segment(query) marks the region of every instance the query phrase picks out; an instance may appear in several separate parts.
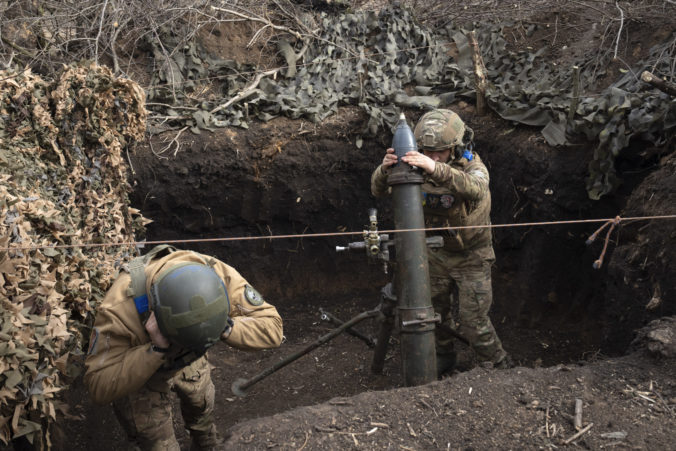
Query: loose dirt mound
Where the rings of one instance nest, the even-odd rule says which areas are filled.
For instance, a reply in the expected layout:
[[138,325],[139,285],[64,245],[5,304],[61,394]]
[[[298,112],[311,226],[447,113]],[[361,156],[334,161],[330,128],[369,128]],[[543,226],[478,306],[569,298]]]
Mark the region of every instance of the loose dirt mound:
[[[676,389],[673,378],[676,367],[673,361],[658,363],[639,354],[608,361],[602,361],[582,366],[559,365],[544,369],[517,368],[501,371],[478,368],[425,386],[381,392],[369,392],[348,398],[335,398],[323,404],[300,408],[263,419],[244,422],[234,427],[226,444],[227,449],[429,449],[538,449],[568,445],[592,449],[627,447],[642,449],[669,449],[673,443],[672,433],[676,424],[674,413]],[[575,404],[578,399],[582,401],[581,434],[574,427]]]

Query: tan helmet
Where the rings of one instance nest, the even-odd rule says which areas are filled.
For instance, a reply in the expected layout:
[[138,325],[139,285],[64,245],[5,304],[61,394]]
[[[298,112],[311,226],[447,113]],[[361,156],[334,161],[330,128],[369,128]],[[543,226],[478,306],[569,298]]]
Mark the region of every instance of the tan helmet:
[[426,113],[420,118],[414,130],[414,134],[420,150],[438,151],[460,146],[462,146],[466,127],[463,121],[455,112],[445,109],[437,109]]

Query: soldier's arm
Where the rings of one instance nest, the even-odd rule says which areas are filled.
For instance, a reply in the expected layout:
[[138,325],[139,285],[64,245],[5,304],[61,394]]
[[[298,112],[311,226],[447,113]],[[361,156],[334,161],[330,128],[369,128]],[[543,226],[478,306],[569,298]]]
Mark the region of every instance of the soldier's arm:
[[236,316],[233,314],[232,319],[234,323],[230,334],[225,341],[230,345],[239,349],[252,350],[272,348],[280,346],[283,335],[283,331],[282,320],[275,307],[265,302],[261,306],[257,306],[254,310],[239,309],[240,312],[244,312],[244,316]]
[[382,197],[389,193],[389,186],[387,182],[387,174],[384,169],[383,165],[381,163],[375,170],[372,175],[371,180],[371,190],[372,194],[376,197]]
[[451,191],[456,193],[471,201],[477,201],[485,197],[489,190],[489,175],[487,170],[483,164],[478,164],[470,165],[466,172],[455,168],[445,163],[436,162],[434,172],[429,176],[432,180],[441,186],[448,187]]
[[90,350],[85,362],[86,370],[84,381],[94,402],[100,404],[105,404],[132,393],[141,388],[147,381],[162,365],[164,354],[152,351],[150,342],[143,344],[132,346],[132,334],[117,316],[102,306],[97,313],[95,327],[91,339],[96,341],[90,345]]
[[[214,266],[215,270],[223,279],[227,287],[230,301],[230,316],[233,321],[233,326],[228,336],[223,339],[228,344],[238,349],[253,350],[278,347],[281,343],[283,335],[283,324],[282,319],[274,306],[266,302],[261,298],[247,299],[247,286],[251,287],[244,278],[233,268],[217,260]],[[249,297],[252,291],[249,289]]]

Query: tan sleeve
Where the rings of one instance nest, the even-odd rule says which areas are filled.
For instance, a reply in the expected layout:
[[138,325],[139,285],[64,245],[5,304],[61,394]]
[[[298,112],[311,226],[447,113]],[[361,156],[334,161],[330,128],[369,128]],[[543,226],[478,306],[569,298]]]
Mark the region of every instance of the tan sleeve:
[[[108,403],[139,390],[147,381],[163,364],[163,354],[151,351],[148,337],[140,334],[139,326],[143,327],[139,318],[133,318],[132,314],[138,315],[132,300],[124,295],[128,282],[128,276],[125,281],[118,279],[108,292],[97,312],[89,350],[85,362],[86,372],[84,376],[84,382],[94,402],[100,404]],[[131,303],[130,307],[124,303]]]
[[386,195],[390,192],[390,188],[387,182],[387,175],[381,163],[374,171],[371,178],[371,193],[376,197],[382,197]]
[[282,319],[274,306],[264,301],[259,305],[253,305],[246,298],[244,294],[248,282],[233,268],[217,260],[213,269],[223,278],[227,288],[230,304],[230,316],[234,323],[232,330],[225,342],[238,349],[253,350],[278,347],[281,343],[283,335],[283,324]]
[[446,188],[470,201],[478,201],[485,197],[489,191],[489,174],[484,164],[479,162],[467,164],[464,171],[441,162],[436,162],[434,171],[429,177],[437,184]]

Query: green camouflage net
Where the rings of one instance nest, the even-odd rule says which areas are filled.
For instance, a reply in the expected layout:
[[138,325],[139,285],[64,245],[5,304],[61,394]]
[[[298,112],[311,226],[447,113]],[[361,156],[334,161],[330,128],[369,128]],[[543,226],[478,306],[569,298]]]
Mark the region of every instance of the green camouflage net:
[[134,81],[115,79],[107,68],[92,65],[65,67],[57,81],[46,81],[28,71],[16,73],[0,71],[0,300],[2,307],[0,314],[0,440],[6,444],[13,439],[24,437],[38,449],[50,447],[49,427],[63,406],[58,396],[80,367],[92,310],[110,285],[121,262],[134,251],[133,246],[57,248],[53,246],[88,243],[131,242],[147,221],[135,210],[128,207],[129,186],[126,181],[126,165],[120,153],[130,141],[144,138],[146,116],[144,94]]
[[[534,52],[507,52],[502,34],[490,29],[482,29],[479,38],[491,85],[487,93],[489,105],[505,119],[525,124],[544,127],[542,132],[549,145],[569,145],[585,141],[598,142],[588,169],[587,190],[590,198],[596,199],[615,190],[619,183],[614,166],[615,158],[634,136],[657,145],[664,145],[676,125],[676,102],[666,94],[638,80],[639,75],[645,70],[658,74],[669,74],[676,61],[676,32],[664,43],[651,49],[649,57],[627,73],[623,78],[596,95],[584,96],[585,89],[594,86],[596,78],[604,73],[603,66],[609,63],[610,56],[593,54],[576,64],[580,69],[580,94],[572,121],[568,116],[573,98],[573,79],[571,67],[554,66],[539,56],[544,49]],[[466,86],[471,86],[471,56],[463,34],[449,30],[449,35],[453,37],[460,51],[459,59]]]
[[[280,53],[285,56],[288,66],[283,77],[265,77],[247,97],[225,108],[217,107],[245,88],[250,81],[244,74],[253,70],[232,61],[214,60],[194,44],[176,52],[173,62],[161,68],[148,97],[159,102],[187,101],[180,88],[194,89],[195,81],[207,77],[224,81],[223,96],[193,104],[199,109],[186,121],[194,132],[212,127],[235,126],[246,127],[248,115],[264,120],[280,115],[296,118],[304,117],[317,122],[335,112],[340,105],[358,105],[368,113],[369,120],[362,134],[369,136],[394,126],[400,107],[428,109],[450,105],[458,96],[474,98],[472,59],[465,30],[450,24],[435,33],[420,25],[406,9],[390,5],[378,13],[367,11],[320,17],[319,38],[314,40],[304,55],[305,64],[297,66],[294,54],[303,43],[279,42]],[[603,72],[610,56],[599,51],[576,63],[580,69],[580,97],[573,120],[567,120],[572,98],[572,68],[552,65],[541,56],[545,50],[513,52],[508,50],[503,32],[510,24],[476,24],[476,33],[488,74],[489,88],[487,96],[489,106],[507,120],[543,128],[543,135],[550,145],[570,145],[583,139],[597,143],[589,170],[587,189],[591,198],[596,199],[614,190],[618,183],[613,160],[634,136],[660,145],[673,131],[676,114],[676,103],[658,90],[636,80],[644,68],[658,75],[669,74],[676,63],[676,34],[652,51],[650,57],[627,73],[625,77],[599,94],[586,96],[585,92]],[[184,123],[186,119],[173,109],[163,109],[163,113]],[[167,38],[164,47],[174,50],[171,39]],[[458,57],[450,56],[454,46]]]

